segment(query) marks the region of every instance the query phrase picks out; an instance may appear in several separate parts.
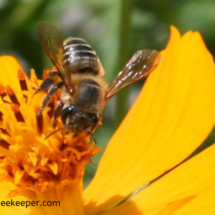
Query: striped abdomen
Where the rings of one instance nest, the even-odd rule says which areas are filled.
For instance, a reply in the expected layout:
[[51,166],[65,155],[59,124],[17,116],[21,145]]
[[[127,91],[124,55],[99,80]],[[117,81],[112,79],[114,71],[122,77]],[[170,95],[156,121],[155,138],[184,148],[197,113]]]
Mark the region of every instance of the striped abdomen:
[[94,75],[98,75],[99,74],[102,67],[99,59],[95,52],[87,42],[82,39],[69,37],[70,38],[65,39],[63,44],[64,46],[64,63],[68,65],[70,68],[73,74],[82,73],[86,73]]

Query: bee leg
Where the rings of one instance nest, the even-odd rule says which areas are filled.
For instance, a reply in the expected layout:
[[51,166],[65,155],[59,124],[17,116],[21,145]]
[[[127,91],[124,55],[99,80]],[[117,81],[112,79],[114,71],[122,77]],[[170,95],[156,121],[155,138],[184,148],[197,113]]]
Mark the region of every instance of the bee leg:
[[51,70],[49,73],[51,77],[55,76],[57,76],[55,75],[60,76],[60,72],[57,70]]
[[55,108],[53,119],[54,117],[53,125],[53,127],[54,129],[57,123],[57,118],[60,114],[63,108],[64,104],[60,101],[58,101],[58,104],[56,110]]
[[49,77],[43,81],[43,82],[39,88],[37,89],[36,90],[34,94],[33,93],[32,97],[38,93],[38,92],[46,90],[54,83],[54,81],[53,77],[55,76],[59,76],[60,72],[59,74],[59,71],[55,70],[49,72],[50,77]]
[[50,78],[45,79],[39,88],[35,90],[35,92],[32,96],[32,97],[36,95],[38,92],[48,89],[54,82],[54,80],[53,79],[49,77]]
[[36,114],[41,115],[44,108],[49,104],[51,97],[55,94],[57,90],[63,86],[63,82],[58,82],[58,83],[54,85],[54,86],[49,89],[47,94],[44,98],[42,102],[42,104],[38,113]]
[[90,135],[94,143],[97,144],[97,142],[91,130],[92,129],[86,129],[86,130]]
[[92,138],[94,143],[97,144],[97,142],[92,132],[90,133],[91,137]]

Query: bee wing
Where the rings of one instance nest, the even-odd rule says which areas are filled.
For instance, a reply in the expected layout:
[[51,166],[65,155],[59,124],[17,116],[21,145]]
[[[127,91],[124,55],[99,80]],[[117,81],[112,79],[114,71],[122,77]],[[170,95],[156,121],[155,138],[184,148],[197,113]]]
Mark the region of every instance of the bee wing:
[[117,77],[107,90],[105,96],[106,100],[110,99],[113,96],[121,90],[130,85],[144,78],[145,77],[152,71],[156,68],[159,63],[161,59],[161,56],[158,51],[154,50],[146,49],[145,50],[141,50],[136,52],[129,61],[123,69],[124,70],[120,71]]
[[60,75],[65,85],[70,92],[72,91],[71,76],[71,72],[70,70],[64,61],[63,57],[64,51],[63,41],[62,36],[59,30],[53,25],[49,23],[41,22],[37,25],[37,30],[39,38],[43,48],[50,59],[54,65],[60,73]]

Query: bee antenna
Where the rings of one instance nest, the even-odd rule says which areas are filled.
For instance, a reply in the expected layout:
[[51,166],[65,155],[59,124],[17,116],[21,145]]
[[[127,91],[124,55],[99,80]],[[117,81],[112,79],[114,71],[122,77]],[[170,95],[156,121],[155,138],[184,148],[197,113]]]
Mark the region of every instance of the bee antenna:
[[67,127],[71,125],[69,124],[67,124],[57,129],[52,132],[47,136],[46,136],[44,140],[48,139],[49,137],[57,132],[66,128]]
[[92,138],[95,143],[96,145],[97,143],[97,142],[91,130],[92,129],[87,129],[86,131],[90,134]]

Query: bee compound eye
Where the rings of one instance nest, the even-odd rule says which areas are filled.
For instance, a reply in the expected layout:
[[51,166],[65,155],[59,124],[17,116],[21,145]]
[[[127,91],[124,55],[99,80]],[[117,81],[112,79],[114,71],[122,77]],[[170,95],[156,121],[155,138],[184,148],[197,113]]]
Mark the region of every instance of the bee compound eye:
[[61,118],[63,123],[65,124],[66,122],[67,117],[70,115],[74,114],[74,106],[69,106],[65,108],[62,110],[62,113]]
[[94,123],[97,123],[98,121],[98,117],[97,116],[93,116],[92,119]]
[[98,114],[90,113],[89,112],[88,116],[93,123],[93,124],[97,124],[99,119],[97,115]]

